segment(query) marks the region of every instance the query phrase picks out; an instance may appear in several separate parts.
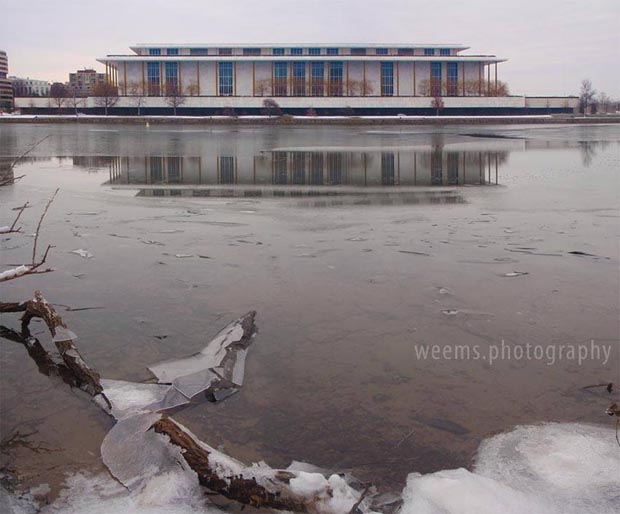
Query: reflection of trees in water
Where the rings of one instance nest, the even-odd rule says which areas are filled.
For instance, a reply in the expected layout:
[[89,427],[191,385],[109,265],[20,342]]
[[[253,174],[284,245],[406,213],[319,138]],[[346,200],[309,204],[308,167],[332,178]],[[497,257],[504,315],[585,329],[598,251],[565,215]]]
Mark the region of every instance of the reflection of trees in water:
[[608,141],[593,141],[584,140],[578,141],[579,149],[581,154],[582,162],[583,166],[587,168],[591,165],[594,158],[597,154],[599,150],[606,150],[612,142]]

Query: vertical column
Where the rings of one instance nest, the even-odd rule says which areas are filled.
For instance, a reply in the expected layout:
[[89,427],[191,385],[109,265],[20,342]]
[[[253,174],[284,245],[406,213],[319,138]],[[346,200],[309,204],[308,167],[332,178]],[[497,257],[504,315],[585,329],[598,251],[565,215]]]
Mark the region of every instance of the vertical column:
[[417,96],[416,91],[416,62],[418,62],[414,60],[413,63],[413,96]]
[[255,97],[256,95],[256,63],[254,60],[252,63],[253,68],[252,71],[252,96]]
[[479,96],[482,96],[482,80],[483,82],[482,73],[482,63],[480,62],[478,63],[479,73],[478,86],[478,90]]
[[462,65],[462,96],[466,96],[465,75],[465,62],[463,62]]
[[178,78],[177,76],[178,84],[178,94],[182,96],[183,95],[182,80],[182,62],[177,62]]
[[345,61],[346,70],[345,89],[343,97],[344,96],[349,96],[349,61]]
[[163,62],[162,60],[159,64],[160,72],[160,87],[159,96],[163,96],[165,91],[164,86],[165,88],[164,79],[165,79],[164,74],[164,69]]
[[400,65],[399,67],[400,61],[396,61],[396,92],[395,96],[400,96],[400,86],[399,73]]
[[200,96],[201,93],[200,88],[200,61],[197,60],[196,63],[196,74],[197,92],[197,96]]
[[495,71],[495,95],[498,96],[498,82],[497,67],[497,63],[496,61],[494,65]]
[[146,62],[142,61],[142,93],[145,97],[147,93],[145,81],[145,63]]
[[364,61],[363,64],[363,77],[362,92],[362,96],[366,96],[367,95],[367,91],[366,72],[366,61]]
[[125,60],[123,63],[124,82],[123,80],[124,86],[124,96],[127,96],[127,64]]
[[233,96],[237,96],[237,63],[235,60],[233,63]]
[[487,93],[489,97],[491,93],[491,67],[490,62],[487,66]]

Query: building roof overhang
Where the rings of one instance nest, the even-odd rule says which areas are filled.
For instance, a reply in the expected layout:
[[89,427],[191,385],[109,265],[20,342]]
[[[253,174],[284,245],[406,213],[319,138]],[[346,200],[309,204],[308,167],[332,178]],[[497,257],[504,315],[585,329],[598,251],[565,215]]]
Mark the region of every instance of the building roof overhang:
[[229,61],[234,62],[258,62],[299,61],[306,62],[319,61],[324,62],[337,61],[360,62],[394,61],[405,62],[479,62],[487,64],[506,62],[506,58],[489,55],[463,55],[441,56],[397,56],[393,55],[381,56],[351,56],[347,55],[331,56],[322,55],[318,56],[303,55],[299,56],[275,56],[271,55],[257,56],[222,56],[218,55],[200,56],[176,55],[167,56],[163,55],[152,56],[146,55],[110,55],[95,59],[99,62],[104,64],[122,62],[150,62],[157,61],[194,62],[198,61],[203,62]]

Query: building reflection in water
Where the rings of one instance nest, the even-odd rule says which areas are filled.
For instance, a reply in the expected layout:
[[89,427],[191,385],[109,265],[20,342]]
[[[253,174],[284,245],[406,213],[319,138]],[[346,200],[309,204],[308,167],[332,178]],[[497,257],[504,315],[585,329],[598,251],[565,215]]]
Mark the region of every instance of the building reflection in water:
[[171,156],[119,157],[109,164],[111,185],[189,186],[301,186],[304,191],[344,186],[363,187],[498,185],[499,166],[507,160],[508,151],[444,151],[440,144],[429,150],[404,150],[367,152],[359,151],[306,151],[296,150],[259,152],[255,155],[224,155],[188,157]]

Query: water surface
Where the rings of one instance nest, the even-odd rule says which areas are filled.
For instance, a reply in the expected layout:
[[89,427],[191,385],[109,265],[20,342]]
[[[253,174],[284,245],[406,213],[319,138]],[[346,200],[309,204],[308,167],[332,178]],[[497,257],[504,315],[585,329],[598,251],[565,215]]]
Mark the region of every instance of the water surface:
[[[23,179],[0,191],[0,225],[12,220],[14,207],[31,202],[23,217],[25,235],[2,238],[2,268],[29,259],[34,229],[47,198],[58,186],[61,190],[44,223],[40,245],[54,244],[50,260],[56,272],[2,284],[1,300],[21,300],[40,288],[78,335],[82,355],[107,378],[139,381],[151,379],[146,366],[197,352],[224,324],[249,310],[257,310],[258,336],[250,351],[243,391],[219,405],[199,401],[175,416],[209,443],[247,462],[263,460],[274,466],[286,466],[294,458],[337,470],[352,470],[358,477],[397,491],[411,471],[427,472],[469,465],[481,439],[518,425],[548,421],[608,423],[603,413],[609,401],[603,393],[582,386],[618,380],[620,130],[615,126],[403,127],[282,127],[232,128],[17,125],[1,124],[0,159],[6,163],[48,132],[51,136],[14,170]],[[63,471],[100,467],[99,444],[112,422],[80,394],[39,374],[21,346],[1,341],[2,437],[26,433],[28,445],[14,445],[2,461],[29,483],[61,481]],[[491,345],[575,345],[593,342],[612,346],[609,362],[589,358],[584,363],[513,360],[419,359],[415,345],[467,345],[485,352]],[[92,260],[70,253],[78,248],[91,252]],[[18,319],[4,315],[2,323],[16,328]]]

